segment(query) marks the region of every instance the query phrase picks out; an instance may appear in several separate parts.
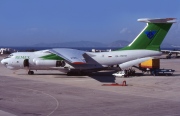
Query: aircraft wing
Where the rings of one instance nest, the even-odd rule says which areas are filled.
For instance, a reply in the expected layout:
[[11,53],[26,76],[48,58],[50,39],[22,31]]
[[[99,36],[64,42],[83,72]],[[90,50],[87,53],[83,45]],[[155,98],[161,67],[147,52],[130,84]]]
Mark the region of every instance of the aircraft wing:
[[180,53],[180,51],[171,51],[171,53]]
[[50,52],[57,55],[61,57],[67,61],[73,64],[82,64],[86,63],[85,58],[84,60],[83,54],[86,52],[84,51],[74,49],[64,48],[56,48],[54,49],[49,49]]
[[167,53],[171,52],[171,50],[161,50],[162,53]]
[[180,51],[167,50],[161,50],[161,52],[166,53],[180,53]]

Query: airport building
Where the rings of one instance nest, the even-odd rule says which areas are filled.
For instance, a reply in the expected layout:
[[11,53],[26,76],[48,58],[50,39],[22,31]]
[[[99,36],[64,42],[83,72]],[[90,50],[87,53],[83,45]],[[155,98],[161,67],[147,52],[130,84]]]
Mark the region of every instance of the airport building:
[[0,54],[9,54],[15,52],[17,52],[17,50],[9,48],[0,48]]

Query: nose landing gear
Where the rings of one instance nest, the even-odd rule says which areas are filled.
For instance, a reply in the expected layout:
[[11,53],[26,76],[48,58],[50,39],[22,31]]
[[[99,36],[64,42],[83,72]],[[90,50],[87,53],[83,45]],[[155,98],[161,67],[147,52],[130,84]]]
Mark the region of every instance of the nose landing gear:
[[29,75],[34,75],[34,71],[30,71],[29,69],[28,74]]

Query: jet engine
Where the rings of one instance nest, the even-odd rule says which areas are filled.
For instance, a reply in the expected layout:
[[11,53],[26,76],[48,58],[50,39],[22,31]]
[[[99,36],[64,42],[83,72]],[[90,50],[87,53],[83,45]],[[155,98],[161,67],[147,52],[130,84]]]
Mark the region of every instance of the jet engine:
[[60,61],[56,61],[56,67],[63,67],[67,64],[62,60]]
[[35,65],[40,66],[44,66],[47,67],[45,66],[52,67],[64,67],[66,63],[62,60],[61,61],[51,60],[36,60],[35,63]]

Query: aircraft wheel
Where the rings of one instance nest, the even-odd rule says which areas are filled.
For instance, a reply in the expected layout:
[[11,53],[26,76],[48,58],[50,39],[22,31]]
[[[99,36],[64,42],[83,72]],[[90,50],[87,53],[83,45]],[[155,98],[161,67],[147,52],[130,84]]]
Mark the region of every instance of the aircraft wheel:
[[30,75],[33,75],[34,73],[34,71],[28,71],[29,76]]
[[72,74],[72,72],[68,72],[67,75],[67,76],[71,76]]
[[34,75],[34,71],[31,71],[31,74]]

